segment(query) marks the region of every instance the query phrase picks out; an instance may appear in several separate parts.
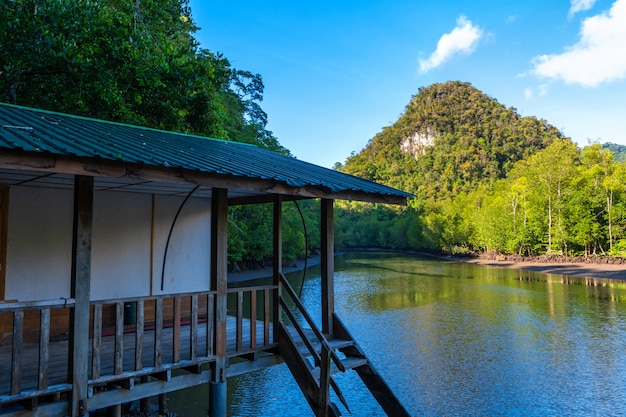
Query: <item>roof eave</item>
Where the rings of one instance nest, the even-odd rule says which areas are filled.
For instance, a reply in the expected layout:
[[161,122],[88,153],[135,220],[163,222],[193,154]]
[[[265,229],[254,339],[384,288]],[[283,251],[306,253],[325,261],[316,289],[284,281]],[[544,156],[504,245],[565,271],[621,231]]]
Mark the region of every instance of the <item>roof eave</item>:
[[271,201],[273,195],[277,194],[297,198],[319,198],[345,200],[352,200],[376,203],[407,205],[407,196],[384,194],[375,194],[349,190],[333,192],[324,187],[294,187],[272,179],[263,179],[243,177],[165,167],[106,160],[99,158],[71,157],[43,152],[42,153],[4,150],[0,154],[0,168],[23,170],[33,170],[45,172],[100,177],[122,178],[169,183],[183,183],[204,186],[214,188],[221,188],[245,191],[259,195],[264,195]]

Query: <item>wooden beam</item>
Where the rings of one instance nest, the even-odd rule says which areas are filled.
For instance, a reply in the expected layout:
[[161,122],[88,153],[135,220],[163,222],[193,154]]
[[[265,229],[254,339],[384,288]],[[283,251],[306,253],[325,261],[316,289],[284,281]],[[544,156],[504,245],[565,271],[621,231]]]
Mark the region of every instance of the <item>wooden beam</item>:
[[13,334],[11,366],[11,384],[10,395],[17,395],[21,393],[23,354],[23,343],[24,311],[16,311],[13,316]]
[[[6,276],[6,252],[7,240],[8,218],[8,211],[9,187],[0,187],[0,269],[0,300],[5,300]],[[4,331],[3,327],[3,321],[0,317],[0,335],[1,337]],[[1,340],[0,344],[2,344]]]
[[[228,199],[228,205],[231,206],[270,203],[275,202],[276,196],[272,194],[264,194],[262,195],[256,195],[245,197],[232,197]],[[282,201],[294,201],[306,199],[310,199],[311,197],[284,196],[283,196],[282,197]]]
[[[0,187],[0,301],[5,301],[6,279],[6,254],[7,238],[8,216],[8,207],[9,187]],[[4,344],[4,336],[9,330],[9,315],[4,315],[0,313],[0,346]]]
[[75,299],[75,305],[70,314],[70,341],[69,360],[72,383],[71,401],[69,409],[69,417],[74,417],[87,415],[88,380],[90,296],[91,272],[91,261],[94,179],[90,176],[76,176],[74,184],[74,217],[72,255],[71,288],[71,297]]
[[322,332],[326,334],[332,334],[332,318],[334,311],[334,227],[333,200],[321,199],[321,206],[321,287],[322,325]]
[[216,291],[214,306],[215,310],[214,319],[215,323],[214,327],[215,335],[215,355],[217,356],[215,381],[225,381],[225,376],[224,369],[226,364],[225,362],[227,354],[226,349],[227,292],[227,252],[228,224],[227,213],[228,209],[227,204],[227,189],[213,189],[211,220],[211,290]]
[[228,236],[228,208],[227,189],[219,188],[212,188],[211,211],[211,246],[210,250],[211,256],[211,290],[216,292],[214,304],[215,308],[214,312],[215,350],[216,359],[212,366],[211,380],[209,384],[209,417],[226,417],[226,370],[228,361],[226,340],[227,336],[226,330],[227,310],[227,258]]
[[279,326],[277,325],[281,316],[281,310],[280,303],[278,302],[281,290],[280,283],[280,276],[282,273],[282,265],[283,261],[282,252],[282,200],[283,202],[282,196],[277,195],[274,197],[273,216],[273,285],[277,288],[273,291],[274,309],[273,307],[272,322],[274,323],[273,332],[274,330],[273,339],[275,343],[279,338]]

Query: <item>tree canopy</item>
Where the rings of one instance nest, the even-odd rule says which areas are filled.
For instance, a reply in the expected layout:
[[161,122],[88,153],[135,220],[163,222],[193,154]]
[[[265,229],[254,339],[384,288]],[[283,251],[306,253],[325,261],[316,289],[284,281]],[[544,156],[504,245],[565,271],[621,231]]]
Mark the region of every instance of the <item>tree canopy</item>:
[[108,120],[255,144],[276,151],[287,152],[266,128],[267,117],[260,107],[264,87],[260,76],[246,71],[233,69],[227,59],[218,53],[202,48],[193,35],[197,29],[191,17],[191,11],[186,0],[83,1],[69,0],[12,0],[4,3],[0,10],[0,20],[4,23],[0,35],[0,101]]

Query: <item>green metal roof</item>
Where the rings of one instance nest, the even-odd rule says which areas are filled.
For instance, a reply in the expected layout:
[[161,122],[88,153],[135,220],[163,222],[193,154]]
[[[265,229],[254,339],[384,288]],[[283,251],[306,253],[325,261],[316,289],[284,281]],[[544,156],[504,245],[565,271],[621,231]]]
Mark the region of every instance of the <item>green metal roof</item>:
[[404,199],[412,194],[389,187],[246,144],[121,124],[0,103],[0,152],[7,150],[36,154],[40,153],[70,157],[89,158],[181,170],[187,170],[215,175],[251,179],[276,181],[295,188],[319,188],[331,194],[353,192],[374,196],[387,196]]

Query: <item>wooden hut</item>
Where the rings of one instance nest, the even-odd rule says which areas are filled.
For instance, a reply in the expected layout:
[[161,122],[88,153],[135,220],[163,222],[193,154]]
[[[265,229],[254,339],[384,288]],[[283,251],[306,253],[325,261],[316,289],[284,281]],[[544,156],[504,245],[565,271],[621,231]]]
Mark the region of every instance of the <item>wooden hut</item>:
[[[0,103],[0,416],[82,416],[99,409],[119,410],[119,405],[209,382],[210,416],[226,416],[226,378],[285,361],[317,416],[339,414],[329,399],[330,388],[341,393],[331,374],[353,368],[389,415],[408,415],[335,314],[333,287],[333,200],[342,199],[406,205],[407,193],[248,145],[138,127],[9,105]],[[282,202],[294,199],[321,199],[322,321],[314,324],[281,273]],[[240,288],[227,285],[228,205],[273,203],[273,278],[270,285]],[[310,323],[301,327],[291,310],[293,304]]]

